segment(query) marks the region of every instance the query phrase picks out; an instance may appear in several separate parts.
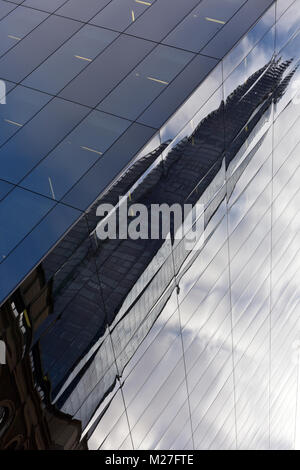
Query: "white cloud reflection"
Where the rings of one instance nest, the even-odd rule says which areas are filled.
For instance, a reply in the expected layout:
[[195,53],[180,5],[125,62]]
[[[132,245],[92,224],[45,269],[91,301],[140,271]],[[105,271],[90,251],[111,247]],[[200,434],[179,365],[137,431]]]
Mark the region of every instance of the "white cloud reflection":
[[[237,157],[237,162],[229,168],[227,178],[243,169],[232,189],[228,189],[228,204],[222,203],[205,230],[207,242],[189,269],[180,273],[180,292],[178,296],[174,290],[158,319],[124,371],[122,391],[126,406],[126,414],[121,391],[117,393],[89,443],[92,448],[102,445],[102,449],[131,448],[131,438],[135,448],[156,449],[208,449],[236,448],[251,449],[287,449],[300,446],[300,430],[296,429],[298,365],[294,360],[294,346],[300,338],[299,325],[299,307],[300,251],[298,235],[300,225],[299,154],[300,108],[291,101],[293,91],[291,86],[282,100],[274,109],[274,143],[276,147],[272,153],[272,129],[263,128],[264,138],[248,160],[249,150],[246,145]],[[226,81],[226,96],[256,70],[270,60],[273,51],[268,38],[248,57],[247,64],[239,67]],[[279,34],[288,36],[300,20],[299,1],[294,9],[280,20]],[[282,55],[283,60],[299,55],[298,36],[293,43],[287,46]],[[236,57],[240,57],[252,46],[255,36],[240,43]],[[257,126],[252,149],[262,134]],[[174,134],[181,126],[177,124],[170,132]]]

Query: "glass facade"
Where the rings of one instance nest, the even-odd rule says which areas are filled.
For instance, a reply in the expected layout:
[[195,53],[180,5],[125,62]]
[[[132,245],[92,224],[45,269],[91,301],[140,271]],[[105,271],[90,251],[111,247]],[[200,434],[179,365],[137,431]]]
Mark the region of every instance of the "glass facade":
[[[26,337],[22,357],[29,356],[35,386],[44,406],[53,408],[79,422],[90,449],[299,449],[298,356],[300,335],[299,318],[299,180],[297,159],[300,136],[299,73],[300,29],[300,1],[200,0],[104,0],[80,2],[76,0],[7,2],[0,0],[0,77],[7,85],[6,105],[0,107],[1,130],[0,141],[0,309],[7,309],[21,322]],[[182,240],[174,238],[98,240],[97,227],[101,219],[96,210],[101,203],[111,203],[119,214],[122,204],[129,206],[129,219],[134,220],[130,207],[137,203],[150,207],[156,204],[201,205],[204,235],[187,248],[188,232]],[[0,338],[8,342],[8,323]]]

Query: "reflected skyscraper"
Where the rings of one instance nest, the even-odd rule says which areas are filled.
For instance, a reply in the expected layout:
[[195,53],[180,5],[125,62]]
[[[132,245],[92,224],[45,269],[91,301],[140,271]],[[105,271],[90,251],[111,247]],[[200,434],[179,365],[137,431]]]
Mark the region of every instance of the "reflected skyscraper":
[[[298,447],[298,300],[299,243],[298,238],[298,132],[300,112],[297,95],[300,30],[299,2],[272,2],[228,1],[217,19],[207,2],[189,2],[171,15],[170,23],[151,28],[151,17],[164,10],[164,1],[156,1],[117,24],[112,22],[117,0],[106,2],[101,11],[88,12],[90,24],[78,30],[75,24],[86,20],[70,0],[49,16],[29,4],[6,13],[2,22],[31,9],[45,35],[49,22],[59,22],[70,16],[70,38],[62,39],[63,45],[30,72],[28,66],[14,65],[19,49],[8,46],[0,60],[0,76],[12,87],[7,96],[8,110],[1,108],[4,122],[15,128],[5,128],[0,153],[3,191],[0,209],[8,220],[2,236],[1,339],[6,351],[0,371],[0,443],[3,448],[182,449],[284,449]],[[166,239],[98,239],[96,230],[101,218],[96,214],[99,204],[110,203],[118,210],[120,198],[128,204],[130,222],[136,218],[129,208],[136,202],[150,208],[156,204],[202,204],[204,236],[192,249],[172,234]],[[140,50],[122,79],[117,77],[125,63],[111,71],[116,84],[108,91],[104,72],[102,86],[94,84],[100,67],[135,37]],[[74,49],[81,68],[69,64],[66,72],[48,83],[40,80]],[[21,99],[31,104],[24,112],[24,123],[11,119]],[[78,49],[79,41],[86,37],[95,50],[93,58]],[[42,131],[43,122],[50,119],[50,131],[39,143],[31,132]],[[32,33],[20,42],[25,51]],[[21,146],[33,141],[30,155]],[[11,206],[23,213],[10,216]],[[51,129],[51,115],[58,123]],[[246,16],[249,22],[237,27]],[[130,101],[135,90],[136,102]]]

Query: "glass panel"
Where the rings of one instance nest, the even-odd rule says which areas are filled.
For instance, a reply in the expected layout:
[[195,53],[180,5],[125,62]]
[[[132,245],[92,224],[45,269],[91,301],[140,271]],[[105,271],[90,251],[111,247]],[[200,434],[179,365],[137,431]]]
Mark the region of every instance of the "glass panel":
[[195,52],[199,52],[209,41],[212,37],[216,35],[220,29],[224,26],[245,2],[245,0],[226,0],[221,3],[217,0],[204,0],[168,35],[164,41],[165,44]]
[[[118,83],[154,48],[154,44],[150,42],[128,36],[122,36],[114,42],[84,70],[65,88],[61,94],[63,98],[69,99],[89,106],[94,107],[107,96]],[[101,77],[101,88],[99,82],[94,78],[98,76]]]
[[276,14],[276,18],[279,19],[282,14],[291,6],[291,4],[295,2],[295,0],[277,0],[277,7]]
[[22,182],[22,186],[57,200],[61,199],[72,187],[102,156],[106,151],[130,125],[130,122],[94,110],[90,115],[69,134],[67,138],[36,167]]
[[224,79],[228,77],[228,76],[234,69],[251,51],[255,46],[255,45],[261,41],[263,37],[274,24],[275,22],[275,4],[268,9],[268,10],[258,21],[255,25],[223,59],[223,69]]
[[68,41],[57,51],[24,80],[23,84],[46,92],[52,94],[58,94],[79,72],[85,68],[117,37],[116,33],[87,25],[85,26]]
[[[39,263],[41,259],[65,232],[76,220],[80,215],[79,211],[62,205],[56,205],[52,211],[40,222],[0,265],[0,275],[2,279],[0,289],[0,303],[10,293],[35,266]],[[47,201],[46,204],[53,206],[54,202],[28,192],[31,198],[42,201]],[[12,212],[11,217],[16,219],[16,215]],[[27,191],[19,189],[22,195]],[[37,212],[30,217],[37,217]],[[42,210],[38,206],[37,210]],[[22,263],[19,262],[22,258]]]
[[19,83],[38,66],[65,41],[75,33],[81,27],[80,23],[68,19],[55,16],[50,16],[36,28],[25,38],[21,41],[10,51],[6,55],[0,59],[1,77]]
[[99,12],[103,8],[108,4],[110,0],[85,0],[84,7],[81,0],[68,0],[56,13],[66,17],[85,22],[87,22]]
[[1,132],[0,141],[0,146],[20,130],[36,113],[50,101],[51,97],[40,92],[31,90],[21,86],[16,86],[11,92],[7,94],[6,101],[6,105],[0,107]]
[[10,4],[9,4],[5,1],[3,1],[1,0],[0,5],[0,19],[4,18],[9,13],[14,9],[16,8],[16,5]]
[[63,199],[66,203],[78,208],[87,209],[114,180],[120,173],[131,161],[137,153],[149,140],[155,134],[155,130],[138,124],[133,124],[128,129],[110,149],[106,152],[105,156],[97,161],[95,165],[86,173],[79,183],[76,184]]
[[[57,10],[66,0],[51,0],[50,4],[48,0],[25,0],[24,5],[32,8],[36,8],[44,11],[53,12]],[[23,2],[18,2],[21,3]]]
[[[211,71],[217,64],[217,60],[198,55],[189,62],[181,73],[175,77],[171,84],[163,90],[159,96],[149,106],[138,119],[139,122],[159,129],[169,117],[176,111],[170,120],[172,121],[174,132],[175,125],[183,127],[187,118],[185,114],[188,107],[190,109],[188,116],[192,116],[192,108],[198,109],[201,103],[206,97],[203,86],[200,98],[200,93],[195,92],[190,97],[190,93],[201,81],[200,89],[204,83],[202,81],[210,71],[209,77],[210,87],[216,86],[214,80],[215,73]],[[180,118],[184,120],[181,123]],[[183,101],[187,99],[185,103]]]
[[177,25],[179,21],[195,7],[199,2],[199,0],[186,0],[183,2],[180,0],[158,0],[138,19],[126,29],[126,32],[132,35],[159,42]]
[[17,44],[28,34],[45,19],[48,15],[42,12],[28,9],[21,6],[13,11],[1,21],[1,25],[0,30],[1,31],[0,38],[1,43],[0,50],[0,55],[2,55]]
[[203,54],[218,58],[222,58],[235,44],[252,26],[259,17],[273,2],[273,0],[253,0],[250,2],[246,2],[227,24],[226,23],[219,33],[201,50]]
[[[127,417],[124,410],[124,404],[122,400],[121,392],[118,392],[110,408],[106,412],[94,434],[93,439],[89,445],[90,449],[97,448],[101,450],[115,450],[122,446],[123,442],[126,441],[129,431]],[[118,419],[116,419],[118,415]]]
[[[0,156],[2,163],[0,173],[3,178],[13,182],[18,182],[58,144],[80,121],[89,111],[87,108],[62,100],[55,98],[38,113],[34,117],[29,123],[21,128],[14,138],[8,141],[5,145],[1,147]],[[39,139],[35,138],[39,135]]]
[[0,199],[2,200],[6,195],[6,194],[12,190],[14,186],[2,180],[0,180]]
[[283,47],[292,37],[299,29],[299,17],[300,19],[299,2],[297,1],[292,4],[278,20],[276,26],[276,52],[279,52]]
[[10,252],[47,213],[55,204],[50,200],[19,188],[15,188],[1,203],[0,208],[0,217],[3,222],[1,230],[0,248],[1,252],[1,260],[3,261]]
[[276,118],[282,112],[284,113],[287,104],[295,109],[287,114],[291,117],[299,115],[299,100],[300,82],[299,59],[300,35],[296,34],[279,53],[285,66],[284,74],[285,78],[286,86],[285,92],[281,98],[276,104],[275,114]]
[[101,102],[99,109],[129,119],[135,120],[156,97],[161,93],[192,58],[194,56],[186,52],[160,45],[151,52],[125,80]]
[[149,1],[123,0],[113,0],[98,14],[90,21],[94,24],[121,32],[125,29],[132,23],[146,10],[150,7],[154,0]]
[[268,65],[268,61],[271,60],[274,51],[275,31],[274,27],[268,32],[267,32],[263,38],[235,69],[224,82],[224,87],[225,99],[236,89],[238,85],[244,83],[246,89],[248,84],[247,80],[256,72],[257,78],[263,73]]

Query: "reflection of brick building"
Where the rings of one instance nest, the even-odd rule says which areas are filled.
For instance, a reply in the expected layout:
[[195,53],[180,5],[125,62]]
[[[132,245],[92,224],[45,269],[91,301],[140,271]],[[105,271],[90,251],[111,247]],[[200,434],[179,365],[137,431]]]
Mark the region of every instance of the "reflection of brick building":
[[[46,406],[42,402],[43,392],[36,384],[34,376],[32,356],[27,353],[31,343],[32,334],[51,311],[51,301],[49,286],[43,291],[44,279],[41,271],[38,267],[26,280],[10,300],[0,309],[0,324],[1,338],[6,344],[6,364],[0,366],[0,379],[1,383],[0,396],[0,449],[34,449],[38,450],[49,449],[86,449],[86,442],[80,442],[81,434],[81,423],[58,411],[53,406]],[[28,313],[24,307],[40,292],[44,292],[39,296],[38,304],[31,303],[32,307]]]

